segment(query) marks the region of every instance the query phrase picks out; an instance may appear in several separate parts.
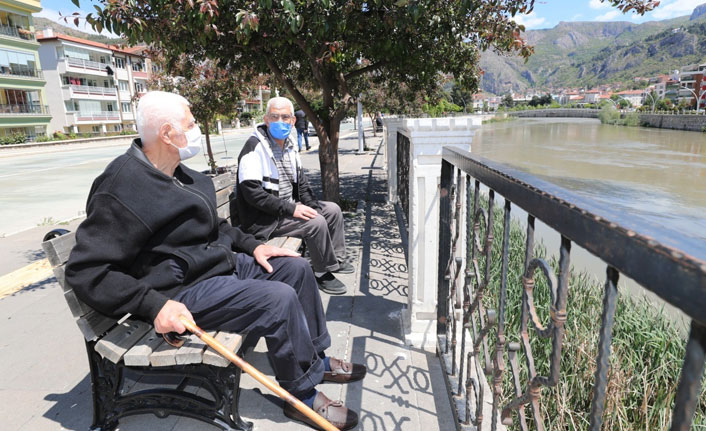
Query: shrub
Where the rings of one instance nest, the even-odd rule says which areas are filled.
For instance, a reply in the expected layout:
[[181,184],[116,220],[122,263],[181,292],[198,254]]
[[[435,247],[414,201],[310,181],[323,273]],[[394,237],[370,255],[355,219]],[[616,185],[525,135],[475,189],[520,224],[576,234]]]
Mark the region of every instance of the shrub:
[[0,145],[14,145],[24,143],[27,141],[27,137],[23,134],[19,133],[11,135],[8,136],[0,137]]
[[607,105],[602,108],[598,116],[602,124],[617,124],[620,120],[620,113],[612,106]]

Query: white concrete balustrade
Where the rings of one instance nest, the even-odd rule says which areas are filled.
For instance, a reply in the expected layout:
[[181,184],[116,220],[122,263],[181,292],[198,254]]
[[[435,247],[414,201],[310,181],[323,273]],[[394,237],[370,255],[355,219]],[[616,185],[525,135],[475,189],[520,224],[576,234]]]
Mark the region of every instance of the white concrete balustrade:
[[[436,336],[439,221],[439,187],[442,150],[444,146],[470,151],[475,130],[481,126],[482,121],[480,115],[448,118],[393,119],[384,120],[388,177],[388,200],[395,203],[399,202],[399,192],[405,188],[398,185],[398,169],[402,161],[397,160],[398,133],[409,139],[409,181],[408,249],[408,306],[402,316],[406,342],[417,347],[432,350],[436,349]],[[464,250],[461,242],[456,250]],[[460,239],[466,239],[463,231]]]

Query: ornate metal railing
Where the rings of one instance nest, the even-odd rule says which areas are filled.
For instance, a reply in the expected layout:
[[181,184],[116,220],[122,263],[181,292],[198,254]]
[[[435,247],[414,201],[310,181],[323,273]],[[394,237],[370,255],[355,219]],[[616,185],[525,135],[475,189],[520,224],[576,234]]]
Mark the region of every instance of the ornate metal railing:
[[[444,148],[440,183],[438,347],[460,429],[498,429],[501,423],[515,429],[528,430],[530,420],[535,430],[546,429],[541,413],[542,389],[555,386],[566,377],[559,375],[566,322],[576,317],[567,313],[571,244],[579,245],[606,263],[607,271],[600,328],[594,377],[589,429],[599,431],[603,424],[611,354],[612,333],[618,295],[618,277],[622,273],[680,310],[692,321],[672,414],[671,430],[686,430],[690,428],[700,397],[706,347],[706,245],[703,240],[678,234],[635,217],[631,217],[530,175],[461,151]],[[521,286],[508,283],[511,217],[515,213],[526,214],[526,238]],[[540,220],[561,235],[557,276],[548,261],[535,256],[535,220]],[[550,304],[536,304],[533,293],[536,272],[541,273],[551,296]],[[535,337],[549,339],[552,347],[544,363],[538,363],[529,341]],[[499,282],[492,281],[493,243],[501,240]],[[519,333],[509,333],[508,318],[512,312],[521,314]],[[502,238],[493,237],[496,208],[502,207]],[[521,308],[507,311],[508,292],[522,295]],[[544,325],[540,320],[537,310],[540,305],[549,308],[550,321]],[[524,357],[526,369],[521,372],[519,362]],[[492,397],[492,409],[482,409]],[[491,308],[486,298],[497,297]],[[549,370],[544,376],[537,373],[539,369]]]
[[410,138],[399,132],[397,134],[397,185],[398,198],[407,222],[409,223],[409,211],[410,169]]

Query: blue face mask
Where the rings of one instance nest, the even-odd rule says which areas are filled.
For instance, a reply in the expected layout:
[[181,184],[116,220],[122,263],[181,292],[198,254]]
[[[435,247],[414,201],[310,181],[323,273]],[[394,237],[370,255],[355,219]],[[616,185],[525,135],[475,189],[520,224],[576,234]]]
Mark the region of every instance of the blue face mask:
[[288,123],[282,122],[270,122],[269,125],[269,131],[272,136],[276,139],[284,140],[288,137],[291,131],[292,125]]

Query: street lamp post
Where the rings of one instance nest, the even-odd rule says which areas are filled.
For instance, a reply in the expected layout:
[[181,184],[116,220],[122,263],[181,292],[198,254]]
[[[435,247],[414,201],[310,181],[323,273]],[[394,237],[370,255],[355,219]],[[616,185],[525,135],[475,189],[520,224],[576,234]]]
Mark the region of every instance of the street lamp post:
[[685,86],[683,86],[680,82],[680,89],[688,90],[689,91],[693,94],[696,99],[696,113],[699,114],[701,105],[701,100],[704,94],[706,94],[706,90],[703,85],[702,85],[698,94],[692,89]]
[[650,112],[654,113],[656,104],[657,102],[660,98],[655,98],[655,96],[651,92],[645,94],[650,97],[652,101],[652,111]]

